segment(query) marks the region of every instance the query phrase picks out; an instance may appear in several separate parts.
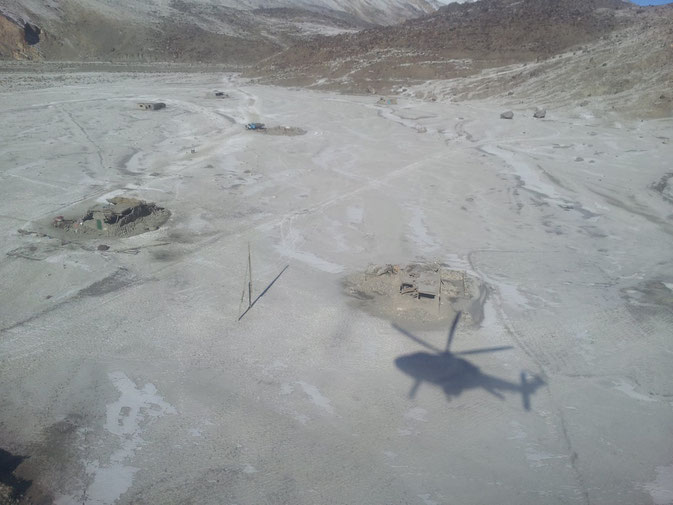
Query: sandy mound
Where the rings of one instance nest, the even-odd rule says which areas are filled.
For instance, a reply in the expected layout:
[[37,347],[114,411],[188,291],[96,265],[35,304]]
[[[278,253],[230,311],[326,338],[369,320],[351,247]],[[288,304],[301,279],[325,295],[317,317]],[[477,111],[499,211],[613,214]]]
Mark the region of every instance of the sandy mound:
[[443,324],[452,321],[458,311],[462,312],[465,323],[479,324],[483,318],[483,306],[487,293],[486,287],[479,279],[460,270],[454,270],[436,263],[427,264],[393,265],[372,265],[363,273],[353,274],[346,279],[345,286],[348,295],[357,300],[358,307],[379,317],[396,321]]
[[59,216],[54,219],[52,224],[55,228],[84,237],[96,238],[105,237],[125,237],[132,236],[155,230],[165,223],[170,216],[169,211],[152,203],[133,198],[121,197],[115,197],[108,200],[109,204],[90,208],[82,218],[69,219]]

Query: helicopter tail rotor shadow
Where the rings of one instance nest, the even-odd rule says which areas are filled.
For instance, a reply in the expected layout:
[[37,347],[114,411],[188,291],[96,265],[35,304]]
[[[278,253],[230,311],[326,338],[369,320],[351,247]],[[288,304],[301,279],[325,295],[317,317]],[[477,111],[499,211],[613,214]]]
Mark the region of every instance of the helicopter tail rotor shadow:
[[528,381],[528,373],[523,370],[520,374],[520,391],[521,389],[523,407],[526,411],[530,411],[531,408],[530,399],[531,394],[535,393],[536,389],[546,383],[538,375],[534,376],[532,381]]

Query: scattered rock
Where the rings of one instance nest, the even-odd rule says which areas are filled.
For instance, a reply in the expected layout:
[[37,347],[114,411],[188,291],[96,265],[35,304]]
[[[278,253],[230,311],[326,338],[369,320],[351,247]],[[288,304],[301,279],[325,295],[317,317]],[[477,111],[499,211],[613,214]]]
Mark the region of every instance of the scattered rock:
[[574,161],[577,162],[581,162],[585,160],[583,158],[578,156],[579,157],[576,157]]
[[103,244],[99,244],[97,248],[98,251],[106,251],[110,249],[110,246]]
[[502,113],[501,112],[500,117],[502,119],[513,119],[514,115],[515,114],[511,111],[506,111]]
[[591,103],[587,100],[583,100],[585,101],[580,102],[579,106],[581,107],[585,107]]
[[536,108],[536,109],[533,115],[534,118],[545,118],[546,114],[546,109]]
[[398,103],[396,97],[390,97],[388,98],[384,97],[379,97],[381,98],[377,101],[377,105],[395,105]]

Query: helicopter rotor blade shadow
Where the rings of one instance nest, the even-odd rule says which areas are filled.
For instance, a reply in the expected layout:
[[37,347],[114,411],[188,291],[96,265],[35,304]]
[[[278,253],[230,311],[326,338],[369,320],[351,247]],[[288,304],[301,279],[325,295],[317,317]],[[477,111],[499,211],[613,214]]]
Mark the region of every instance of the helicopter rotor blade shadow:
[[460,319],[462,314],[462,311],[458,311],[456,314],[452,324],[449,330],[446,347],[445,352],[449,352],[452,341]]
[[492,347],[456,352],[452,354],[456,355],[468,355],[485,353],[502,351],[512,349],[514,348],[511,346],[498,346],[496,347]]
[[422,382],[422,381],[417,379],[414,383],[409,393],[409,398],[413,399],[414,398],[415,398],[417,392]]
[[392,323],[393,328],[394,328],[401,333],[410,339],[416,342],[426,348],[436,353],[441,353],[442,351],[438,348],[428,343],[401,327],[395,323]]

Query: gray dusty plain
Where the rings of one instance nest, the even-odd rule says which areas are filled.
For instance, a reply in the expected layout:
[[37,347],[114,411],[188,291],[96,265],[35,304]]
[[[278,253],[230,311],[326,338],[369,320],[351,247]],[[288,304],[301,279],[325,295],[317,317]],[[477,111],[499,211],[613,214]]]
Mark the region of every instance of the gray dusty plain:
[[[27,498],[36,503],[81,504],[606,504],[667,504],[673,502],[673,196],[673,120],[631,120],[566,106],[534,120],[535,103],[503,104],[496,100],[441,104],[400,97],[398,105],[376,106],[377,96],[352,96],[251,85],[233,76],[209,74],[53,74],[36,83],[18,72],[0,92],[0,448],[25,457],[15,474],[32,482]],[[512,346],[502,351],[462,355],[469,376],[454,375],[442,384],[423,382],[410,398],[415,379],[395,364],[399,358],[444,347],[449,329],[397,322],[365,312],[343,287],[346,277],[375,265],[437,262],[481,279],[488,291],[481,324],[459,323],[451,351]],[[165,207],[172,215],[160,229],[128,238],[63,238],[50,231],[49,222],[118,195],[138,197]],[[250,120],[305,129],[302,136],[261,135],[242,128]],[[251,247],[254,297],[281,274],[243,319],[248,243]],[[141,111],[135,103],[165,101],[164,111]],[[525,394],[520,378],[544,382]],[[229,99],[210,98],[213,90],[227,91]],[[498,119],[506,108],[514,111],[514,120]]]

